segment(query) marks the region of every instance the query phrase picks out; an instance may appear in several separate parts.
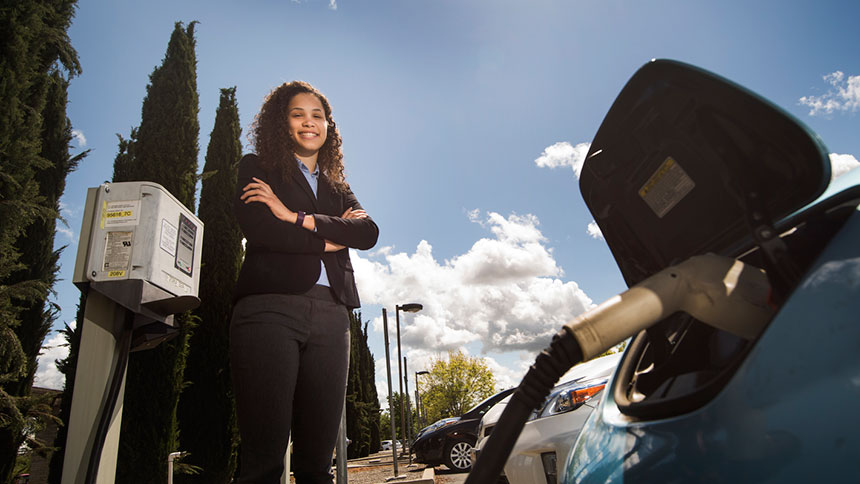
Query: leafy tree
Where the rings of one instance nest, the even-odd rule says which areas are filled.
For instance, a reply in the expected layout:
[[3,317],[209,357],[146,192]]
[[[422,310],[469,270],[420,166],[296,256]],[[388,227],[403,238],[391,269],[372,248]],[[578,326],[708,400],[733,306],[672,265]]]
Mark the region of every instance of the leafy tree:
[[43,403],[29,395],[39,350],[56,313],[47,300],[57,270],[53,242],[59,199],[62,194],[66,177],[83,155],[73,158],[67,153],[72,130],[66,115],[66,92],[69,78],[80,72],[80,66],[67,34],[75,8],[75,0],[57,0],[49,2],[4,2],[0,11],[0,136],[0,482],[8,482],[14,469],[18,446],[23,442],[28,430],[42,426],[47,415]]
[[238,274],[243,254],[241,232],[233,214],[233,200],[237,176],[237,164],[241,154],[240,127],[235,87],[221,90],[220,102],[207,151],[204,173],[208,175],[202,183],[199,217],[205,225],[199,293],[202,304],[195,312],[201,322],[190,339],[190,349],[184,374],[188,384],[180,396],[179,415],[181,449],[189,453],[183,462],[201,468],[201,473],[194,475],[177,475],[177,482],[229,483],[236,468],[238,437],[234,402],[229,367],[229,328],[232,312],[232,293]]
[[[392,407],[394,411],[395,421],[395,428],[398,441],[403,439],[404,435],[402,431],[401,412],[401,401],[399,392],[394,391],[392,394]],[[381,412],[379,421],[380,423],[380,440],[387,440],[391,438],[390,410],[386,409]],[[414,405],[408,395],[403,394],[403,405],[414,410]],[[414,412],[413,414],[413,423],[414,421]],[[408,426],[408,417],[407,424]]]
[[460,416],[476,404],[495,393],[495,378],[483,360],[476,357],[469,357],[459,350],[454,352],[448,352],[447,359],[439,358],[434,359],[428,375],[422,378],[421,391],[420,395],[423,408],[426,412],[427,422],[433,422],[441,418],[455,416]]
[[[195,21],[186,26],[176,22],[162,64],[153,70],[143,103],[140,127],[130,140],[120,140],[120,150],[114,170],[116,177],[114,181],[148,180],[159,183],[188,208],[194,212],[199,128],[194,29]],[[177,406],[183,383],[183,377],[188,349],[188,341],[196,319],[188,312],[174,317],[179,330],[177,337],[150,350],[133,353],[129,360],[122,421],[116,481],[126,483],[150,483],[162,478],[167,472],[168,453],[178,450]]]

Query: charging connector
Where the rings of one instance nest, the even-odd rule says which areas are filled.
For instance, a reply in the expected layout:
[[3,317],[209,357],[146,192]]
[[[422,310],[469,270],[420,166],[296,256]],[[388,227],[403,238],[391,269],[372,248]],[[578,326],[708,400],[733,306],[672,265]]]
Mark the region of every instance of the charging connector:
[[665,269],[567,323],[554,337],[551,345],[538,356],[511,398],[467,479],[465,484],[492,484],[496,481],[530,413],[541,404],[560,377],[573,365],[590,359],[674,313],[682,310],[709,325],[747,339],[756,338],[772,317],[774,310],[768,304],[770,285],[765,272],[735,259],[711,254],[692,257],[677,265]]

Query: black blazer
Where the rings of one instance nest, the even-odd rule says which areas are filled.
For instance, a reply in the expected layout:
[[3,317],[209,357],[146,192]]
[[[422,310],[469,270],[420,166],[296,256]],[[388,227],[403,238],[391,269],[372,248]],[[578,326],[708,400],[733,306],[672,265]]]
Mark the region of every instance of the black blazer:
[[[240,160],[234,206],[235,214],[246,240],[246,252],[234,294],[234,301],[251,294],[303,294],[313,287],[320,275],[320,259],[324,264],[331,288],[339,301],[351,309],[359,307],[360,303],[348,250],[325,253],[325,239],[353,248],[366,250],[375,246],[378,236],[378,227],[370,217],[359,219],[344,219],[340,217],[347,208],[362,209],[351,189],[341,193],[336,192],[322,173],[318,181],[318,197],[314,197],[308,182],[300,172],[296,171],[288,184],[281,181],[281,175],[267,173],[259,165],[259,158],[254,154],[247,154]],[[242,188],[252,181],[254,176],[268,183],[277,197],[291,210],[315,215],[316,233],[275,218],[266,204],[258,202],[246,204],[241,200]]]

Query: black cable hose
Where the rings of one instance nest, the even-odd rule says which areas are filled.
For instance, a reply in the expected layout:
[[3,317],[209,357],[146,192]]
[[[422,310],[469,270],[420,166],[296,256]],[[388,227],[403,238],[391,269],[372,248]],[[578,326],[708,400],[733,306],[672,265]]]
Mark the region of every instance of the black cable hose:
[[134,315],[132,311],[126,309],[122,333],[116,343],[118,355],[112,376],[102,406],[95,437],[89,459],[85,481],[86,484],[95,484],[102,452],[113,412],[118,398],[129,356]]
[[530,413],[545,401],[546,397],[560,377],[574,365],[582,361],[583,357],[579,343],[569,328],[565,327],[555,335],[549,347],[540,353],[512,396],[466,480],[466,484],[493,484],[497,482],[506,461]]

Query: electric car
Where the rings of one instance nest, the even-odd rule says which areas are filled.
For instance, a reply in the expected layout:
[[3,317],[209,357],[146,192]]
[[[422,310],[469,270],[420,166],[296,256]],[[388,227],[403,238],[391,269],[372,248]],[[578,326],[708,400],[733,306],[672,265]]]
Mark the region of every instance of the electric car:
[[459,417],[442,419],[421,430],[410,448],[415,454],[415,461],[432,466],[443,464],[453,471],[462,472],[468,471],[472,465],[472,449],[477,439],[477,429],[481,418],[491,407],[515,390],[511,388],[495,394],[479,403]]
[[[580,188],[629,286],[636,287],[649,277],[695,255],[712,253],[761,270],[766,276],[768,317],[760,327],[731,330],[718,318],[708,322],[685,311],[674,312],[635,333],[596,410],[592,412],[562,470],[562,482],[636,483],[731,482],[855,482],[860,474],[860,411],[860,212],[860,168],[832,180],[828,152],[820,139],[800,122],[762,98],[712,73],[672,61],[651,61],[635,74],[615,101],[595,137],[581,173]],[[725,274],[726,291],[734,287],[731,272]]]
[[[610,375],[614,372],[622,353],[613,353],[575,366],[559,379],[560,383],[553,388],[542,407],[534,411],[526,423],[504,467],[505,476],[511,484],[556,484],[558,480],[558,458],[565,459],[586,419],[599,399]],[[509,400],[509,395],[490,409],[481,420],[478,432],[479,439],[473,452],[473,460],[475,460],[492,432]]]

